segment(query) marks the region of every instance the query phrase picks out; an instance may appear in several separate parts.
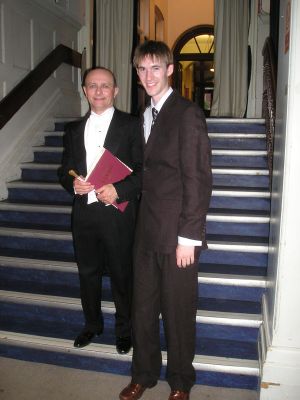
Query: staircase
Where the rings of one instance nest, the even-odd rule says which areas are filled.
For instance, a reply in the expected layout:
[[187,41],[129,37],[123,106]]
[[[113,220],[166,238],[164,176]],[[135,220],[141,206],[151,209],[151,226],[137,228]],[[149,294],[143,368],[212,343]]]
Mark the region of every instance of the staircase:
[[[79,285],[70,229],[71,196],[58,184],[56,172],[61,159],[62,149],[63,121],[56,121],[54,132],[45,132],[45,145],[34,149],[34,162],[22,165],[22,179],[8,184],[9,195],[7,200],[0,203],[0,352],[1,356],[126,375],[130,374],[131,355],[121,356],[117,354],[114,344],[114,309],[111,299],[108,277],[104,277],[103,308],[105,315],[105,333],[84,349],[74,349],[73,343],[74,338],[84,324],[79,297]],[[202,253],[199,268],[199,307],[197,317],[197,345],[194,363],[197,373],[197,384],[238,388],[257,389],[259,378],[258,347],[258,332],[261,321],[261,297],[265,287],[268,245],[270,196],[266,154],[266,143],[263,120],[227,120],[210,119],[208,125],[213,151],[213,192],[207,225],[209,249]],[[164,366],[167,354],[163,352]],[[162,346],[165,347],[162,332]]]

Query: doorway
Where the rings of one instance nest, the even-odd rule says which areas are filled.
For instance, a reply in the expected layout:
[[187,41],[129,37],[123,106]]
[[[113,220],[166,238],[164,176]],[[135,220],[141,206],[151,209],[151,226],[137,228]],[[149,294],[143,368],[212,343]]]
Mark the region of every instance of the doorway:
[[210,114],[214,85],[214,30],[212,25],[201,25],[192,28],[182,34],[177,41],[173,49],[175,70],[174,77],[174,85],[182,96],[198,104],[204,111],[207,118]]

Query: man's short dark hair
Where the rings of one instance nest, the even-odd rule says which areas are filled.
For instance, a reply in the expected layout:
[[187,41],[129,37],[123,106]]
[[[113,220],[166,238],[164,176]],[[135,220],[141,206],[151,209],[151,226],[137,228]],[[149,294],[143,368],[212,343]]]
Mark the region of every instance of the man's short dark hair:
[[169,47],[165,43],[161,41],[157,41],[149,40],[139,45],[135,50],[133,60],[133,65],[137,68],[141,60],[146,57],[150,57],[151,59],[156,58],[160,60],[161,62],[165,62],[167,66],[173,63],[173,55]]
[[82,87],[86,86],[85,85],[85,82],[88,74],[93,71],[96,70],[101,70],[106,71],[110,73],[113,79],[114,87],[117,87],[117,83],[116,78],[113,72],[109,69],[105,67],[101,66],[97,66],[95,67],[89,68],[85,70],[82,80]]

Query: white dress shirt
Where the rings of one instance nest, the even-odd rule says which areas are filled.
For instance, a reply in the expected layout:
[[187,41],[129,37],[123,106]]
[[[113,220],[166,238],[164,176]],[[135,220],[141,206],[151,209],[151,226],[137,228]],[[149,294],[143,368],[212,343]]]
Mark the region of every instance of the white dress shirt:
[[[147,144],[151,131],[153,117],[152,114],[152,107],[153,107],[159,112],[167,99],[171,94],[173,90],[170,86],[168,90],[166,93],[165,93],[156,105],[153,104],[152,97],[151,100],[151,105],[147,107],[144,113],[144,133],[145,141]],[[188,246],[200,246],[202,245],[202,241],[195,240],[178,236],[178,244]]]
[[[110,107],[101,114],[97,114],[92,111],[87,121],[85,126],[84,137],[84,141],[86,152],[86,160],[87,172],[89,172],[90,166],[94,163],[95,159],[99,157],[100,152],[103,150],[103,146],[107,133],[110,124],[114,113],[114,107]],[[88,199],[87,203],[90,204],[94,202],[99,202],[94,191],[88,192]]]
[[164,103],[174,90],[170,87],[169,87],[168,91],[165,93],[156,105],[153,104],[153,101],[151,97],[151,105],[147,107],[144,113],[144,133],[145,141],[147,144],[147,141],[150,135],[152,124],[153,117],[152,114],[152,109],[153,107],[159,112],[162,107]]

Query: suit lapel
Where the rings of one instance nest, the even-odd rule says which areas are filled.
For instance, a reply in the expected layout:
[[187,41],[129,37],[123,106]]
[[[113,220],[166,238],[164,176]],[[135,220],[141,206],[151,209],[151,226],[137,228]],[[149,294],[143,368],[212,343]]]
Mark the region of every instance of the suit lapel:
[[116,109],[115,110],[110,125],[108,129],[106,137],[104,143],[104,147],[109,150],[109,151],[115,155],[118,153],[119,146],[121,141],[120,140],[120,132],[122,129],[122,120],[120,112]]
[[144,154],[145,160],[151,152],[152,147],[156,137],[161,134],[161,133],[164,129],[164,125],[166,120],[166,114],[167,116],[171,109],[172,110],[174,102],[176,101],[177,94],[174,90],[167,99],[163,105],[160,111],[157,116],[155,123],[152,127],[150,136],[149,137],[145,147],[145,152]]
[[85,127],[87,120],[89,116],[89,112],[73,129],[72,135],[73,135],[74,148],[75,148],[77,152],[78,160],[82,160],[79,167],[79,171],[84,177],[87,173],[86,168],[86,153],[84,141],[84,135]]

